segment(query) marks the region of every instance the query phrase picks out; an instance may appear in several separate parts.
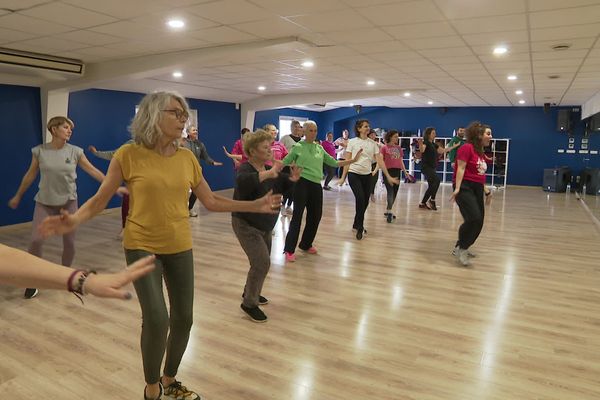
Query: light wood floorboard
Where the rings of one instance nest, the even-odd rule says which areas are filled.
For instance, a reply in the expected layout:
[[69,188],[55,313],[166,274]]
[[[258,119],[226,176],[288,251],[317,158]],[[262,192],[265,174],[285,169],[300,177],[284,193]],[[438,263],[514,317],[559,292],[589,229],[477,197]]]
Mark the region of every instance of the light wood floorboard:
[[[399,216],[393,224],[384,222],[385,190],[378,186],[377,201],[368,207],[366,225],[369,235],[357,242],[351,230],[355,201],[347,185],[338,192],[325,192],[324,211],[317,239],[318,255],[298,254],[298,262],[286,265],[281,252],[289,218],[280,220],[275,229],[271,268],[263,293],[272,302],[262,308],[269,317],[267,324],[252,324],[238,308],[248,266],[246,258],[232,232],[229,214],[213,214],[201,209],[199,218],[192,218],[196,272],[195,320],[190,342],[178,376],[187,386],[200,392],[206,400],[337,400],[346,399],[491,400],[522,399],[574,400],[600,399],[600,235],[573,194],[548,194],[537,188],[510,187],[495,194],[494,203],[488,208],[483,233],[472,250],[478,255],[470,268],[459,267],[450,254],[462,219],[456,206],[447,201],[452,188],[443,184],[438,195],[439,212],[418,210],[417,205],[425,187],[420,184],[402,184],[394,212]],[[2,399],[105,399],[118,400],[141,399],[144,386],[139,346],[140,314],[137,300],[128,302],[87,298],[84,307],[69,293],[42,291],[36,299],[22,300],[22,289],[0,287],[0,390]],[[113,209],[78,229],[76,265],[106,271],[119,270],[125,263],[119,240],[120,213]],[[30,224],[0,228],[0,243],[27,249]],[[45,244],[45,258],[60,261],[61,240],[54,238]],[[586,204],[600,218],[600,197],[586,196]]]

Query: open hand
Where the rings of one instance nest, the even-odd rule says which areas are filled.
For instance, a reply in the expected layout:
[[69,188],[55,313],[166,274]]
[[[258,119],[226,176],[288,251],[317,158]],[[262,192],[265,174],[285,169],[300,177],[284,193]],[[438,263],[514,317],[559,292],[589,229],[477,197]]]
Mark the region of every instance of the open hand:
[[85,288],[86,292],[98,297],[123,299],[127,300],[132,297],[131,293],[125,290],[121,290],[122,287],[133,281],[134,281],[152,271],[155,267],[154,263],[155,259],[155,255],[150,255],[139,260],[133,263],[126,269],[117,273],[94,275],[89,275],[85,282]]
[[18,206],[20,202],[20,197],[16,196],[15,196],[9,200],[8,205],[11,209],[16,209]]
[[303,168],[298,166],[295,164],[291,164],[290,167],[291,172],[290,173],[289,180],[293,182],[295,182],[299,180],[300,179]]
[[263,213],[267,213],[274,214],[279,213],[280,207],[281,209],[282,195],[280,194],[273,194],[271,189],[269,192],[259,199],[255,200],[256,205],[255,212]]
[[450,202],[456,201],[456,198],[460,191],[460,188],[458,188],[454,190],[454,191],[451,195],[449,199]]
[[62,235],[69,232],[73,231],[77,227],[79,223],[76,217],[68,212],[68,211],[61,208],[60,215],[46,217],[38,227],[38,232],[45,238],[54,235]]

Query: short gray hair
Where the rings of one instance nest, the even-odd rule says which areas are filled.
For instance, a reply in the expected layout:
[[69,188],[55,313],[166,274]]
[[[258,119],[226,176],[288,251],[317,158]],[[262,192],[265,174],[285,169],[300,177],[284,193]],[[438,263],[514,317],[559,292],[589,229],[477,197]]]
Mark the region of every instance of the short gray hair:
[[152,93],[145,96],[140,103],[139,108],[129,127],[129,130],[135,143],[143,145],[148,148],[153,148],[163,134],[159,127],[159,123],[163,116],[162,110],[168,108],[171,100],[174,99],[179,102],[184,111],[189,114],[189,107],[185,99],[179,94],[175,92],[162,91]]
[[311,120],[306,120],[308,121],[305,121],[302,127],[305,129],[309,126],[315,126],[313,127],[318,128],[316,122],[315,122]]

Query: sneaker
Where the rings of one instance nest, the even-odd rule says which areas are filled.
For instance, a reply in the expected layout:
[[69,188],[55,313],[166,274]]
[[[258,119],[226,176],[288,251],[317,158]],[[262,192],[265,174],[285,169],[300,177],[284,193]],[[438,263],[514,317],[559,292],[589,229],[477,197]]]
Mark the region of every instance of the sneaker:
[[318,251],[316,247],[312,246],[309,249],[305,250],[304,251],[310,254],[317,254]]
[[268,318],[267,317],[262,311],[259,307],[252,307],[252,308],[244,306],[242,303],[240,306],[243,311],[248,315],[253,322],[261,323],[266,322]]
[[184,386],[178,381],[174,381],[173,383],[165,387],[164,388],[164,397],[169,399],[176,400],[201,400],[200,396],[196,393],[187,389],[188,388]]
[[429,210],[431,209],[428,204],[424,203],[420,203],[419,205],[419,209],[425,209]]
[[295,262],[296,260],[295,254],[293,253],[288,252],[284,252],[286,261],[289,262]]
[[387,213],[386,217],[387,223],[391,223],[393,219],[393,214],[391,213]]
[[427,204],[430,209],[436,211],[437,211],[437,209],[436,205],[435,200],[429,200]]
[[330,191],[333,189],[329,186],[325,186],[324,185],[323,190]]
[[37,296],[39,292],[38,289],[34,288],[27,288],[24,293],[24,297],[25,299],[29,299],[33,298]]
[[159,394],[157,398],[152,399],[146,396],[146,389],[147,387],[144,388],[144,400],[159,400],[162,398],[163,392],[163,388],[162,383],[159,382]]
[[[477,257],[475,256],[477,255],[471,252],[472,251],[467,250],[467,253],[468,257],[473,258]],[[453,249],[452,254],[454,256],[456,256],[457,250],[460,248],[457,246]]]
[[[269,303],[269,300],[261,295],[259,295],[259,305],[265,305]],[[245,296],[245,293],[242,294],[242,300]]]
[[356,235],[356,239],[358,240],[362,240],[363,236],[364,229],[357,229]]
[[192,210],[189,211],[189,216],[192,217],[198,217],[198,213]]
[[285,213],[288,215],[293,215],[293,211],[292,207],[289,206],[285,208]]
[[468,251],[464,249],[459,248],[455,250],[455,255],[456,257],[458,262],[463,266],[469,266],[470,264],[469,258],[468,255]]

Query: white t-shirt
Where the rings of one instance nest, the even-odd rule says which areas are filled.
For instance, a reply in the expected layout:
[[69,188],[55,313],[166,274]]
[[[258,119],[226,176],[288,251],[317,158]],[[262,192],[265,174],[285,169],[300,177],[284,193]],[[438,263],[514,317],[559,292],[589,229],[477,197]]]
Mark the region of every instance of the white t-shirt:
[[361,175],[365,175],[370,174],[372,170],[371,167],[372,163],[376,160],[375,156],[379,153],[379,148],[376,142],[370,139],[363,139],[356,137],[348,141],[348,145],[346,151],[352,154],[353,158],[360,149],[363,150],[358,161],[349,165],[349,171]]

